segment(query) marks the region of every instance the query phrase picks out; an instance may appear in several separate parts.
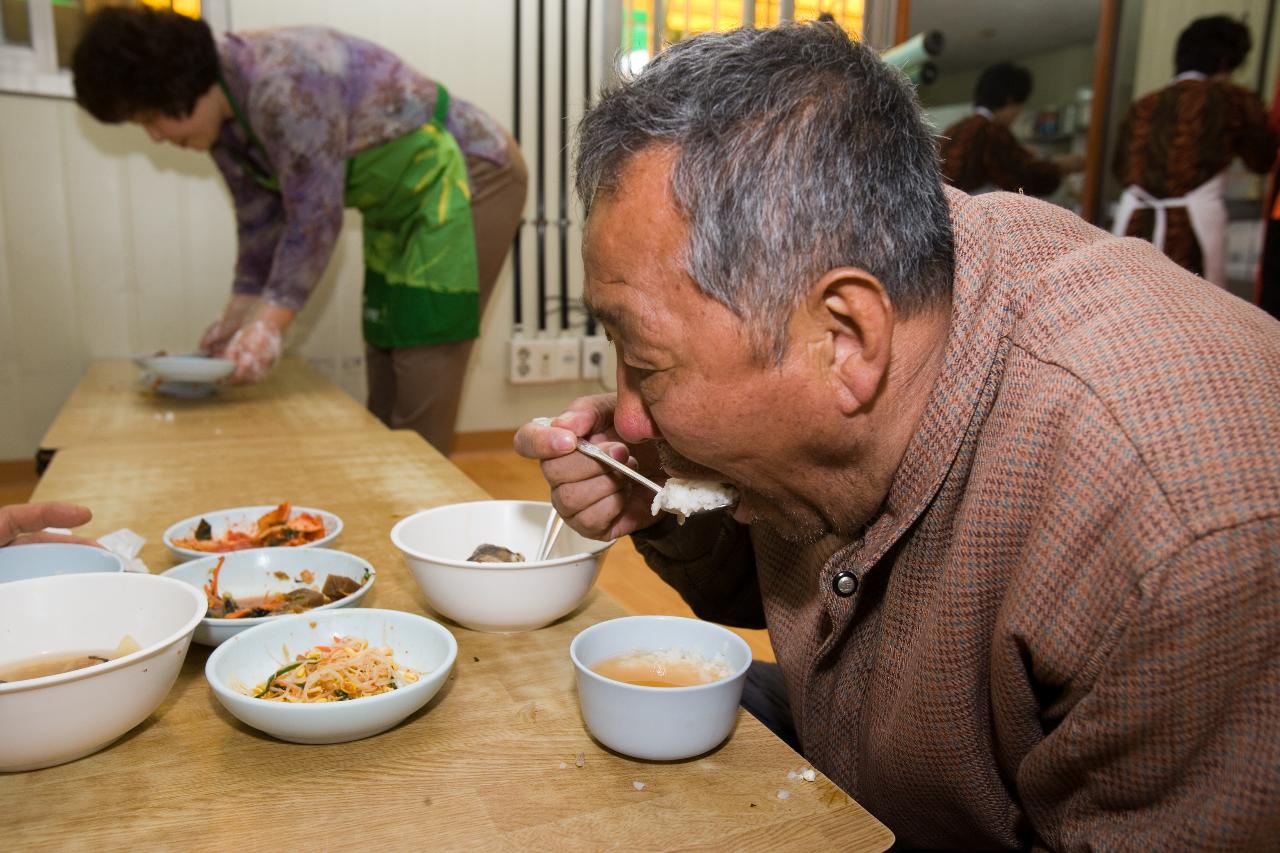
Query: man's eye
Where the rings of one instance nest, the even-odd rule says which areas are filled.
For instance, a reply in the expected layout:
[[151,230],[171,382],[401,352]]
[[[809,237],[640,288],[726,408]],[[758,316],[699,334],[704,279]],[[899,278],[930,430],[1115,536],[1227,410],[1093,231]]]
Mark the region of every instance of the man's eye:
[[655,375],[660,372],[650,368],[637,366],[632,364],[625,364],[626,371],[639,383],[643,383]]

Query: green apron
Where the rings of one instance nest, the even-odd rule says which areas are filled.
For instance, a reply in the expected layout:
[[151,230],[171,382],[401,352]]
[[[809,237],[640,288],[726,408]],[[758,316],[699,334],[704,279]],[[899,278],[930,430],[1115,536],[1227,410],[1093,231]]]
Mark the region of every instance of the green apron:
[[[474,339],[479,333],[479,295],[477,261],[465,157],[444,124],[449,104],[448,90],[437,84],[437,103],[431,122],[401,137],[357,154],[347,160],[345,203],[362,211],[365,274],[362,313],[364,339],[377,348],[410,347]],[[263,173],[246,159],[233,155],[257,184],[278,192],[278,179]],[[224,82],[223,89],[251,144],[266,152]]]

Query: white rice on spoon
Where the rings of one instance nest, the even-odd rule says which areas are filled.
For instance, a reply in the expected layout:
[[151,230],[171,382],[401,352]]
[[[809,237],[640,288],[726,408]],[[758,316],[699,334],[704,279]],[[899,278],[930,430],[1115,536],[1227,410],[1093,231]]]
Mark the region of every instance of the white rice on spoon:
[[710,480],[700,480],[677,478],[670,478],[655,496],[651,506],[652,515],[657,515],[659,511],[666,511],[677,516],[682,524],[688,516],[698,512],[723,508],[734,504],[738,498],[737,490],[731,486]]

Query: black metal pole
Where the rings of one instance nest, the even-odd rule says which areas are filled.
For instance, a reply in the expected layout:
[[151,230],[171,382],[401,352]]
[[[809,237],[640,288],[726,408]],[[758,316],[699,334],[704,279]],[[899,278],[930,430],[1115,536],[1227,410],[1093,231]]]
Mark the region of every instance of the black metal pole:
[[559,106],[560,106],[558,148],[558,200],[559,226],[558,230],[559,252],[560,327],[563,332],[570,328],[569,312],[568,233],[569,222],[567,205],[568,89],[568,0],[561,0],[560,21]]
[[590,107],[592,98],[592,17],[593,0],[585,0],[583,32],[584,33],[583,44],[584,49],[583,56],[584,104],[584,110]]
[[538,0],[537,33],[537,72],[536,171],[537,281],[537,322],[539,331],[546,331],[546,225],[545,184],[545,0]]
[[1266,89],[1267,75],[1271,41],[1271,32],[1275,21],[1276,5],[1276,0],[1268,0],[1261,41],[1261,54],[1259,59],[1256,92],[1261,98]]
[[[513,0],[514,37],[513,124],[513,135],[518,147],[521,139],[522,60],[521,0]],[[513,323],[515,328],[519,328],[523,325],[522,286],[522,257],[521,236],[524,223],[523,214],[514,236],[513,248]]]
[[[584,112],[591,107],[592,95],[592,10],[593,0],[585,0],[584,23],[584,57],[583,68],[584,90]],[[593,315],[587,314],[586,334],[593,337],[597,332],[596,320]]]

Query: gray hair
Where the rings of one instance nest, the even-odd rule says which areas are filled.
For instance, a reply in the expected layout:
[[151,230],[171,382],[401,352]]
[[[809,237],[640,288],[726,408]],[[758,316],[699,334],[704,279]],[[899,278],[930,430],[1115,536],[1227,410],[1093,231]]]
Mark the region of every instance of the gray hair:
[[607,92],[577,127],[576,190],[588,213],[596,192],[612,190],[627,160],[653,143],[677,148],[671,190],[691,228],[683,266],[701,290],[743,318],[759,357],[779,360],[786,349],[786,325],[811,283],[825,272],[844,265],[862,267],[883,283],[895,308],[903,317],[951,295],[953,263],[952,234],[935,141],[922,117],[913,89],[901,73],[832,24],[814,23],[704,34],[665,49],[638,75]]

